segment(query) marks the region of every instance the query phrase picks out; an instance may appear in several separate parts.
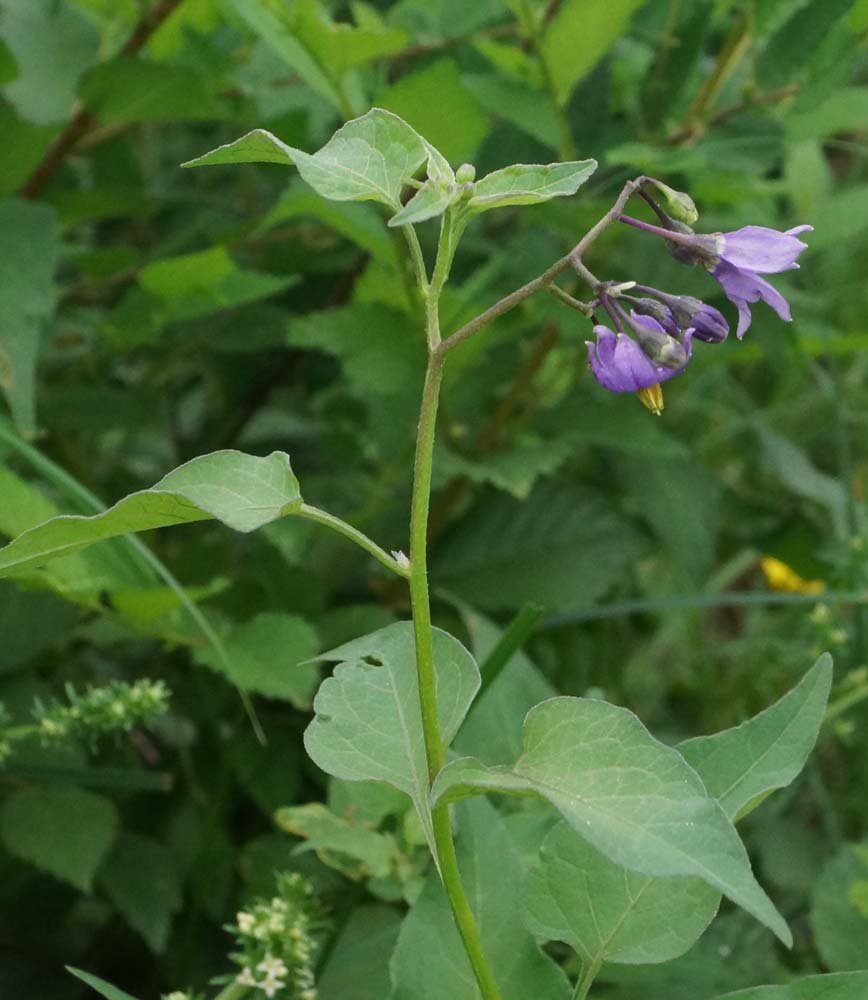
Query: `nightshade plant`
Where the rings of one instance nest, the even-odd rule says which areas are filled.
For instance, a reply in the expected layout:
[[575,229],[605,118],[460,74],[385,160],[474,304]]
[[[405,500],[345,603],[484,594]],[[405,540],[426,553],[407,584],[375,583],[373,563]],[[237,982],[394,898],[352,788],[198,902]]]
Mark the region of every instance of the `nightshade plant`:
[[[652,178],[627,181],[610,209],[562,259],[445,337],[440,325],[440,301],[462,233],[476,215],[499,207],[527,205],[574,194],[597,167],[592,160],[537,166],[513,165],[476,180],[473,166],[452,167],[436,149],[396,115],[377,109],[343,126],[316,154],[305,153],[258,129],[187,164],[197,166],[260,162],[295,166],[308,184],[325,199],[379,201],[406,240],[424,315],[428,355],[418,426],[409,529],[409,555],[387,552],[356,529],[305,501],[285,453],[256,457],[228,450],[194,459],[99,515],[56,517],[24,533],[0,551],[0,575],[16,574],[115,535],[212,518],[245,533],[287,516],[302,517],[339,532],[408,584],[413,618],[347,643],[319,657],[338,666],[320,687],[304,742],[311,759],[335,779],[391,784],[411,800],[436,869],[406,917],[392,962],[393,1000],[414,998],[585,1000],[603,964],[659,963],[680,956],[698,940],[726,896],[791,945],[788,925],[755,878],[734,823],[798,774],[817,738],[831,683],[831,660],[824,654],[791,692],[743,726],[669,747],[656,740],[630,711],[595,698],[554,697],[534,707],[525,718],[523,753],[495,767],[449,749],[480,689],[480,670],[460,641],[432,625],[426,557],[429,506],[438,404],[445,364],[455,349],[537,291],[548,291],[592,321],[597,340],[588,343],[591,372],[607,390],[636,392],[658,414],[663,406],[661,383],[686,369],[697,342],[719,343],[729,332],[723,315],[695,298],[662,292],[629,280],[600,281],[584,259],[602,232],[620,221],[667,239],[677,259],[706,266],[740,310],[739,336],[750,322],[749,304],[762,297],[787,319],[785,301],[760,275],[794,267],[805,225],[784,234],[753,226],[730,234],[698,235],[689,227],[698,218],[691,199]],[[538,859],[526,879],[486,793],[533,797],[560,817],[537,848]],[[812,977],[797,984],[738,993],[745,1000],[858,1000],[868,993],[868,972]],[[260,971],[275,996],[288,968],[285,957],[270,952],[224,987],[222,998],[258,997]],[[542,940],[569,944],[582,964],[574,983],[540,946]],[[439,243],[431,272],[414,226],[439,218]],[[623,215],[635,194],[651,204],[661,225],[650,225]],[[590,300],[580,302],[554,282],[571,270],[589,286]],[[86,976],[106,997],[123,994]],[[316,991],[306,978],[300,998],[312,1000]],[[245,912],[237,918],[244,933],[254,918]]]

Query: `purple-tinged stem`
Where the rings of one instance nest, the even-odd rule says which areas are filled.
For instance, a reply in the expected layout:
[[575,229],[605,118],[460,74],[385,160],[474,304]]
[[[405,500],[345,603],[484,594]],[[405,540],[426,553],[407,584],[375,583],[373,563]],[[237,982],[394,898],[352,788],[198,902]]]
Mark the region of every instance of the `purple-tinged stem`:
[[632,226],[635,228],[657,235],[674,242],[689,246],[696,246],[696,236],[680,233],[651,224],[622,214],[619,218],[621,222]]

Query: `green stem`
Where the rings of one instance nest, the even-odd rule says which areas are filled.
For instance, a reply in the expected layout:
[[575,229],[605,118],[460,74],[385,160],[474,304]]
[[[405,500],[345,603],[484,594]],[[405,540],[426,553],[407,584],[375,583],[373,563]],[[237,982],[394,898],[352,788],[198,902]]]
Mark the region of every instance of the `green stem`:
[[[428,291],[426,309],[427,333],[430,350],[423,391],[417,437],[410,523],[410,592],[415,643],[419,696],[429,781],[433,781],[445,764],[445,751],[438,713],[430,602],[427,569],[428,520],[439,392],[442,380],[444,358],[436,349],[439,339],[438,299],[454,250],[455,239],[451,221],[444,221],[434,277]],[[484,954],[478,929],[463,888],[453,840],[448,805],[437,805],[432,812],[435,858],[451,910],[483,1000],[500,1000],[500,995]]]
[[413,225],[408,225],[401,227],[408,245],[418,285],[423,295],[427,293],[428,283],[427,271],[422,250],[419,241],[418,236]]
[[643,183],[645,177],[641,176],[627,182],[610,210],[589,230],[569,253],[562,257],[536,278],[501,299],[441,342],[437,348],[437,353],[443,355],[493,321],[516,307],[530,296],[552,284],[559,275],[581,261],[582,256],[603,231],[619,219],[629,199]]
[[503,633],[480,667],[481,683],[477,698],[480,698],[497,678],[513,657],[524,645],[535,629],[544,609],[540,605],[530,602],[524,605]]
[[443,366],[443,361],[435,355],[430,358],[426,374],[419,419],[410,520],[410,572],[409,579],[417,664],[419,694],[429,778],[432,782],[444,765],[445,757],[437,707],[435,670],[433,656],[433,643],[427,573],[427,533],[437,409]]
[[308,504],[303,504],[298,511],[298,515],[327,527],[333,530],[361,547],[383,565],[398,575],[404,578],[409,578],[409,569],[379,546],[365,534],[337,517]]
[[585,967],[576,985],[575,991],[572,996],[572,1000],[586,1000],[592,984],[600,968],[600,962],[592,962]]

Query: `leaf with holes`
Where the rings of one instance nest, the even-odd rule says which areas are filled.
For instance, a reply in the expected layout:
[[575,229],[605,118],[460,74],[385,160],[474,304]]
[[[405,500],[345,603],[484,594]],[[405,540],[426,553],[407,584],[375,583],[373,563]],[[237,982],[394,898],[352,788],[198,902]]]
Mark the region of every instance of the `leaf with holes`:
[[[413,800],[430,843],[433,839],[428,798],[428,771],[422,732],[413,628],[410,622],[401,622],[346,644],[323,655],[320,659],[338,661],[333,676],[323,682],[314,700],[315,717],[306,730],[304,740],[308,754],[320,768],[335,777],[353,781],[385,781],[408,795]],[[458,640],[440,630],[434,630],[434,654],[438,711],[443,741],[448,747],[467,711],[480,684],[479,672],[473,657]]]

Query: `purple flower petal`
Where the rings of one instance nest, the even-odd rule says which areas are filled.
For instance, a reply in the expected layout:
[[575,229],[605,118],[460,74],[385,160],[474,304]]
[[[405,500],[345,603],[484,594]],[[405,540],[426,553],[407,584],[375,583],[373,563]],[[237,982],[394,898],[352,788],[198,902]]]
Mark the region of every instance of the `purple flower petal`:
[[747,226],[740,229],[723,235],[723,248],[720,254],[721,258],[735,267],[761,273],[775,273],[799,267],[796,262],[799,255],[807,248],[807,244],[796,238],[797,234],[807,231],[811,231],[813,227],[805,225],[783,232],[769,228],[757,226]]
[[[589,364],[594,377],[606,389],[613,392],[635,392],[667,380],[683,371],[684,365],[679,368],[670,368],[655,364],[635,341],[623,333],[616,334],[604,325],[598,325],[594,327],[598,342],[587,341]],[[684,345],[689,360],[693,330],[687,330]]]
[[721,260],[711,273],[719,281],[725,293],[732,303],[737,306],[739,313],[737,335],[740,340],[749,327],[752,319],[751,312],[748,304],[762,300],[772,307],[783,320],[791,321],[791,314],[788,302],[769,282],[750,270],[737,268],[725,260]]

